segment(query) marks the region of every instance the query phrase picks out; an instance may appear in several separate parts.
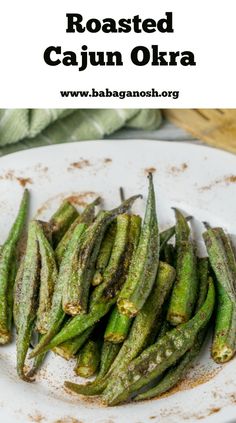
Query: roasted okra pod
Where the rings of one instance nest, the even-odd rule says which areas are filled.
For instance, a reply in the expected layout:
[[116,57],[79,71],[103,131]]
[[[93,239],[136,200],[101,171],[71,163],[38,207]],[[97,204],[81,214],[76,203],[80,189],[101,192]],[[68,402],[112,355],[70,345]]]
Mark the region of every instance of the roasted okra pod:
[[7,239],[1,249],[0,262],[0,344],[5,344],[11,341],[12,324],[13,302],[13,290],[16,268],[16,263],[17,245],[25,225],[29,202],[29,193],[25,189],[16,219],[11,229]]
[[142,307],[150,293],[154,283],[158,267],[159,253],[159,237],[156,210],[155,196],[153,184],[152,174],[149,174],[149,189],[145,216],[138,244],[134,254],[126,281],[118,299],[117,303],[120,312],[130,317],[135,316]]
[[197,296],[198,282],[195,249],[192,241],[190,238],[190,231],[186,220],[180,211],[175,209],[177,223],[176,224],[176,240],[177,256],[176,281],[172,293],[167,316],[167,320],[173,325],[177,325],[181,323],[187,322],[190,318],[194,309]]
[[212,268],[215,274],[217,290],[217,305],[216,320],[212,348],[212,357],[216,362],[223,363],[231,359],[235,353],[236,349],[236,295],[235,282],[236,278],[234,252],[231,248],[231,244],[226,235],[221,228],[209,228],[203,235]]

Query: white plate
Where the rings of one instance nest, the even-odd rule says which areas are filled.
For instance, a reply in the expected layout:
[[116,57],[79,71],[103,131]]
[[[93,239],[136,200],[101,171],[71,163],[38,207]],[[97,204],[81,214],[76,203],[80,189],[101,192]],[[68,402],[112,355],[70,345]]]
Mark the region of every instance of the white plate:
[[[149,167],[154,169],[158,212],[161,228],[173,223],[173,213],[169,207],[177,206],[195,217],[194,228],[197,237],[200,242],[201,221],[206,220],[215,225],[223,225],[231,234],[236,234],[235,226],[236,212],[236,157],[230,154],[205,147],[171,142],[147,141],[124,141],[118,140],[74,143],[38,148],[10,155],[0,159],[0,204],[1,210],[0,229],[0,242],[4,241],[15,214],[22,191],[21,184],[26,183],[32,192],[32,216],[38,215],[42,218],[48,218],[63,197],[82,193],[79,198],[80,202],[87,201],[97,194],[104,196],[106,207],[111,207],[119,202],[118,187],[124,186],[126,196],[136,193],[146,194],[147,182],[145,176]],[[205,349],[200,359],[196,360],[195,369],[188,375],[189,385],[183,385],[175,394],[161,399],[111,408],[103,408],[94,400],[85,401],[64,391],[62,386],[65,379],[73,379],[73,365],[51,354],[44,369],[40,373],[38,379],[34,384],[28,384],[19,380],[16,375],[15,366],[15,344],[0,349],[0,412],[1,422],[10,423],[44,422],[49,423],[131,423],[155,422],[160,423],[204,422],[227,423],[236,421],[236,359],[219,369],[209,358],[209,344]],[[135,207],[136,211],[143,212],[143,202],[139,201]],[[38,212],[42,204],[46,205]],[[202,254],[203,249],[199,241]]]

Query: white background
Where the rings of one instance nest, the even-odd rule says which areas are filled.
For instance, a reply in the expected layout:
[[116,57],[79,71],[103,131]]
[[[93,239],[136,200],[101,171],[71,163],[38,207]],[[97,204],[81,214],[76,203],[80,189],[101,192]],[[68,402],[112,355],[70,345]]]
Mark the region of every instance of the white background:
[[[1,2],[0,9],[0,108],[21,107],[45,108],[110,107],[177,107],[236,107],[236,47],[235,1],[187,0],[121,0],[117,1],[105,0],[88,0],[84,1],[72,0],[9,0]],[[151,18],[157,20],[163,17],[166,11],[173,11],[174,33],[134,34],[114,34],[66,33],[66,13],[81,13],[85,20],[91,18],[131,18],[138,13],[142,19]],[[71,50],[80,53],[82,44],[86,44],[91,51],[120,50],[123,54],[124,67],[88,67],[84,72],[79,72],[76,66],[66,67],[62,65],[51,67],[45,64],[43,57],[44,50],[51,45],[62,46],[62,51]],[[190,50],[194,52],[197,66],[164,67],[147,65],[142,67],[135,66],[130,59],[130,53],[133,47],[140,45],[150,46],[157,43],[162,51]],[[93,87],[98,90],[108,88],[112,90],[147,90],[154,88],[159,91],[166,90],[180,90],[179,99],[165,98],[128,98],[123,100],[114,98],[61,98],[60,90],[88,90]]]

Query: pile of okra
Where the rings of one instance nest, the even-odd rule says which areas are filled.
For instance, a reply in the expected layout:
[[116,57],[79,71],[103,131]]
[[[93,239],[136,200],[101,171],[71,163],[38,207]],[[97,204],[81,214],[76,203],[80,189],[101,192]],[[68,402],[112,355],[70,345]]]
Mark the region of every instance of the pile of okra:
[[67,360],[75,360],[74,372],[81,377],[96,377],[84,385],[65,381],[66,389],[81,395],[98,395],[107,406],[113,406],[132,399],[136,401],[156,397],[169,390],[182,379],[200,351],[208,334],[209,326],[214,327],[211,351],[212,358],[218,363],[225,363],[234,356],[236,348],[236,261],[230,237],[223,229],[205,224],[205,231],[202,235],[208,256],[199,258],[191,229],[191,217],[186,218],[180,210],[174,208],[176,222],[174,226],[159,233],[153,179],[150,173],[148,179],[148,192],[144,219],[132,213],[132,205],[136,200],[143,201],[139,194],[123,201],[118,207],[111,210],[103,210],[99,197],[80,212],[66,199],[48,222],[33,220],[26,224],[29,205],[29,192],[25,190],[16,219],[0,252],[0,344],[8,344],[12,339],[13,326],[16,328],[17,372],[20,378],[28,382],[34,380],[36,372],[42,365],[49,350]]

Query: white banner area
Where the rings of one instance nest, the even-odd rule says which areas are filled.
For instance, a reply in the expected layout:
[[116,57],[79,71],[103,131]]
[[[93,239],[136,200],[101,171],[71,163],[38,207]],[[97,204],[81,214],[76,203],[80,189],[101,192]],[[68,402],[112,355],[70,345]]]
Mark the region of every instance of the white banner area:
[[0,68],[1,72],[0,85],[0,108],[116,108],[132,107],[181,108],[227,108],[236,108],[236,86],[235,81],[236,57],[234,44],[236,37],[235,12],[235,1],[177,0],[118,1],[102,0],[98,2],[91,0],[82,1],[44,0],[38,1],[26,0],[9,0],[0,4],[0,29],[1,49]]

